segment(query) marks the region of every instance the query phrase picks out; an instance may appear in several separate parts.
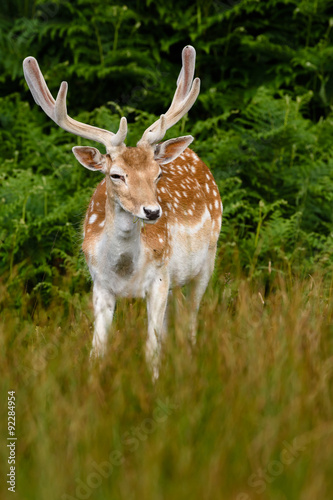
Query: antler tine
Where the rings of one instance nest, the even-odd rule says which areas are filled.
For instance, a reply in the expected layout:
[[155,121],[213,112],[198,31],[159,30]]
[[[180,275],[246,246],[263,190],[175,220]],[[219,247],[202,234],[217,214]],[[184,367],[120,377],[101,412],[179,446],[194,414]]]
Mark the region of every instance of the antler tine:
[[[194,75],[196,54],[195,50],[192,46],[188,46],[183,49],[182,54],[182,67],[179,75],[177,81],[177,88],[171,106],[175,100],[180,99],[184,99],[190,90]],[[181,95],[178,94],[181,92]]]
[[82,123],[69,117],[67,113],[66,99],[68,87],[67,82],[62,82],[56,99],[55,101],[47,86],[36,59],[32,57],[27,57],[23,62],[24,76],[35,101],[52,120],[63,129],[87,139],[102,143],[109,153],[114,148],[119,147],[125,140],[127,133],[127,122],[125,117],[121,119],[119,128],[116,134],[100,128]]
[[200,79],[198,78],[193,79],[195,67],[195,60],[196,54],[195,49],[191,46],[186,46],[182,52],[182,67],[177,82],[177,86],[171,105],[165,114],[161,115],[160,119],[154,122],[144,133],[138,144],[147,143],[152,145],[162,140],[167,130],[180,120],[189,110],[193,105],[200,91]]
[[112,145],[113,147],[117,147],[124,143],[125,140],[127,135],[127,120],[125,117],[121,117],[119,128],[117,132],[113,137],[112,140]]

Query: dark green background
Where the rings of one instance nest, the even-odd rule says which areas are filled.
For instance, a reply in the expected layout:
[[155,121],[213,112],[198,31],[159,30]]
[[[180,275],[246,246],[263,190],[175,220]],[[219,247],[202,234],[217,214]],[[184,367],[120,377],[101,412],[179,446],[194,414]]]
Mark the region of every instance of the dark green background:
[[328,0],[208,1],[191,2],[187,0],[110,2],[100,1],[20,1],[2,2],[0,25],[0,102],[0,181],[1,273],[18,304],[19,290],[32,294],[42,292],[46,301],[51,296],[54,283],[64,274],[73,276],[72,289],[89,286],[80,248],[82,218],[93,189],[100,179],[100,175],[84,170],[72,156],[71,146],[88,143],[61,130],[35,104],[23,78],[22,61],[28,54],[36,57],[54,96],[62,80],[69,81],[68,110],[70,115],[82,121],[115,131],[122,115],[129,120],[128,145],[134,145],[150,122],[167,109],[173,95],[181,61],[181,49],[189,43],[197,50],[196,75],[202,79],[201,93],[189,116],[169,131],[167,137],[189,132],[196,137],[192,147],[210,167],[219,186],[225,210],[220,242],[221,272],[238,269],[252,276],[259,275],[269,265],[280,272],[303,274],[317,268],[332,269],[333,131],[333,49],[331,41],[333,22],[333,2]]

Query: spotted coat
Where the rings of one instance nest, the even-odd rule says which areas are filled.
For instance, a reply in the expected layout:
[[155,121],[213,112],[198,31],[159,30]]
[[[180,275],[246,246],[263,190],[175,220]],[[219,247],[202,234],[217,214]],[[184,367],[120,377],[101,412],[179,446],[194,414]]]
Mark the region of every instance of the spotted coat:
[[[191,241],[191,227],[199,227],[203,233],[204,226],[200,228],[201,221],[206,217],[209,227],[208,235],[210,248],[215,247],[220,233],[223,208],[218,188],[211,172],[204,163],[191,149],[187,148],[176,160],[162,167],[162,177],[157,186],[157,198],[162,210],[162,217],[153,225],[141,225],[141,239],[149,254],[151,259],[158,259],[167,264],[172,256],[175,231],[177,226],[188,229],[187,239]],[[95,246],[104,231],[107,196],[106,181],[104,178],[97,187],[91,199],[84,222],[84,237],[83,250],[88,260],[90,255],[94,254]],[[200,239],[200,229],[196,237]]]

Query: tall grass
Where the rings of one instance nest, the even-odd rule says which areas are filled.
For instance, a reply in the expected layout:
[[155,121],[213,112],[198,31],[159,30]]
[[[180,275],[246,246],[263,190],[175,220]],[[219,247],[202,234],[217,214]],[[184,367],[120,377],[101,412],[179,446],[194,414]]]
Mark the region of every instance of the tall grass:
[[[175,292],[170,309],[169,333],[165,343],[159,379],[153,383],[144,359],[146,328],[145,306],[143,301],[119,301],[107,354],[100,362],[89,365],[92,319],[89,294],[74,295],[67,307],[59,297],[49,308],[36,305],[33,319],[23,311],[5,309],[0,325],[2,402],[0,406],[0,421],[5,424],[7,391],[16,390],[17,406],[17,498],[27,500],[82,498],[103,499],[236,499],[297,500],[330,499],[333,488],[333,390],[333,309],[331,284],[327,277],[309,276],[303,280],[292,280],[267,274],[266,283],[217,273],[204,298],[200,312],[197,345],[192,348],[185,334],[187,320],[184,296],[179,290]],[[3,425],[1,453],[1,478],[7,473],[6,431]],[[11,498],[3,479],[0,483],[1,498]]]

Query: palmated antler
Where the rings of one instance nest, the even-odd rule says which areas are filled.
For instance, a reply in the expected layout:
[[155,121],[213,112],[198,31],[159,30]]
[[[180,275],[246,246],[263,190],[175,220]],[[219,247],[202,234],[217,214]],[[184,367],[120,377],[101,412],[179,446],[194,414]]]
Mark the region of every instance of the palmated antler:
[[195,60],[196,54],[195,49],[191,46],[186,46],[182,52],[182,67],[177,82],[177,88],[174,97],[170,106],[166,113],[161,115],[160,118],[147,128],[139,142],[138,145],[146,143],[153,145],[162,140],[167,130],[179,121],[190,109],[196,100],[200,90],[200,79],[198,78],[193,79],[195,67]]
[[74,134],[103,144],[108,152],[123,144],[127,134],[127,120],[123,116],[120,121],[120,125],[117,133],[115,134],[109,131],[93,126],[82,123],[71,118],[67,113],[66,98],[68,86],[67,82],[62,82],[56,99],[55,101],[47,86],[36,59],[33,57],[27,57],[23,62],[24,76],[35,101],[54,122],[65,130]]

